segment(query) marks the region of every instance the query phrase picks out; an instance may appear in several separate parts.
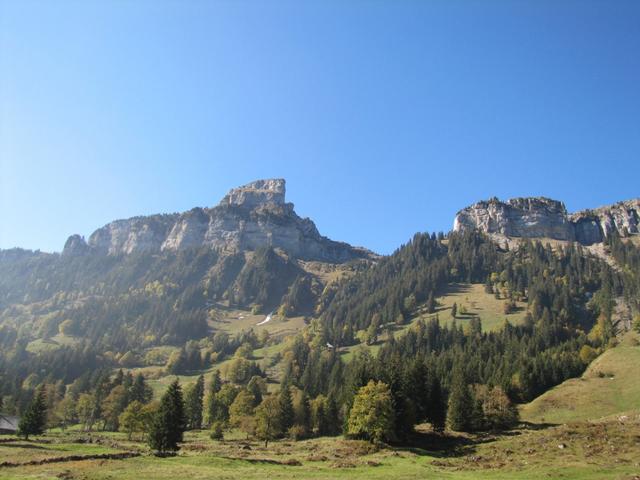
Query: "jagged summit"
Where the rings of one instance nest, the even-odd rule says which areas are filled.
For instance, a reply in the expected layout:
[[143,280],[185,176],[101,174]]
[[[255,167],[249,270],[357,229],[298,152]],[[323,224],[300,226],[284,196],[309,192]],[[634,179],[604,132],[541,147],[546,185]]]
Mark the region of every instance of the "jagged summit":
[[616,232],[623,237],[639,233],[640,215],[640,199],[629,200],[591,210],[587,210],[569,214],[563,202],[543,197],[534,197],[516,198],[503,201],[495,198],[478,202],[458,212],[454,220],[454,231],[475,228],[489,234],[506,237],[547,238],[568,241],[576,241],[585,245],[599,243],[612,233]]
[[257,180],[246,185],[232,189],[225,196],[220,203],[220,205],[235,205],[250,208],[254,208],[259,205],[270,204],[282,205],[285,203],[286,183],[285,179],[266,179],[262,180]]
[[79,235],[71,236],[64,247],[63,255],[82,255],[91,254],[118,255],[152,251],[173,251],[191,248],[208,247],[221,252],[236,252],[256,249],[267,246],[282,249],[294,258],[332,262],[343,262],[351,259],[369,256],[370,252],[340,242],[336,242],[320,235],[312,220],[300,217],[296,214],[292,203],[285,203],[286,183],[284,179],[268,179],[255,181],[229,191],[217,206],[210,208],[196,208],[180,214],[146,216],[114,221],[95,231],[86,243]]

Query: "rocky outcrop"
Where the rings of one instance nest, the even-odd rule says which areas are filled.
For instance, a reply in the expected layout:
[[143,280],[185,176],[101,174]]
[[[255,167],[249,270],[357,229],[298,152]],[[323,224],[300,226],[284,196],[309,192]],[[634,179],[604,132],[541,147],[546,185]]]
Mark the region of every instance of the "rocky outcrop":
[[640,232],[640,199],[631,200],[622,201],[612,205],[590,210],[581,211],[574,214],[570,215],[569,219],[576,227],[577,238],[583,243],[587,244],[594,243],[598,243],[615,231],[622,237],[626,237]]
[[63,255],[70,256],[81,256],[90,253],[91,249],[82,236],[76,234],[69,237],[66,242],[63,251]]
[[[113,255],[128,254],[144,251],[173,251],[205,246],[222,252],[236,252],[256,249],[267,246],[282,249],[294,258],[332,262],[343,262],[351,259],[369,256],[370,252],[339,242],[332,241],[320,235],[314,223],[309,218],[301,218],[295,213],[293,204],[285,201],[285,179],[270,179],[257,181],[231,190],[218,205],[212,208],[196,208],[181,214],[148,216],[115,221],[99,229],[91,235],[86,245],[90,251],[100,254]],[[78,236],[71,236],[65,246],[64,255],[80,251]]]
[[145,217],[135,217],[130,219],[114,221],[97,230],[89,236],[88,244],[94,253],[112,255],[129,254],[138,252],[159,250],[179,215],[154,215]]
[[266,180],[259,180],[244,186],[232,189],[220,202],[221,205],[235,205],[248,208],[254,208],[266,204],[272,204],[283,205],[285,202],[286,183],[284,179],[268,179]]
[[545,238],[568,241],[576,241],[585,245],[599,243],[614,232],[623,237],[638,233],[638,228],[640,213],[640,199],[621,202],[614,205],[591,210],[578,212],[570,215],[562,202],[542,197],[534,198],[516,198],[504,202],[495,198],[485,201],[481,201],[458,212],[454,221],[454,231],[469,229],[478,229],[489,234],[504,237]]

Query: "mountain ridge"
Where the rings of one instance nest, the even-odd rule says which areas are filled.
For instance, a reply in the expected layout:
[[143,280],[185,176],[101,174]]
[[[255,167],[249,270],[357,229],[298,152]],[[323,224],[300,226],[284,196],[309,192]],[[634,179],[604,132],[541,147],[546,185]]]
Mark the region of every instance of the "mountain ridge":
[[488,200],[479,201],[459,211],[454,218],[453,230],[477,229],[487,234],[505,238],[547,238],[564,241],[574,241],[584,245],[591,245],[605,241],[609,236],[615,233],[621,237],[629,237],[639,233],[640,217],[640,199],[627,200],[594,209],[584,210],[569,214],[563,202],[544,197],[519,197],[503,201],[494,197]]
[[286,181],[282,179],[263,179],[230,190],[216,207],[197,207],[182,213],[139,216],[113,221],[94,231],[87,241],[78,234],[68,237],[62,255],[84,255],[89,254],[118,255],[144,251],[175,251],[206,246],[219,252],[234,253],[266,247],[279,248],[298,259],[341,263],[355,259],[372,257],[372,252],[361,247],[354,247],[344,242],[335,241],[321,235],[311,219],[297,216],[293,203],[286,203]]

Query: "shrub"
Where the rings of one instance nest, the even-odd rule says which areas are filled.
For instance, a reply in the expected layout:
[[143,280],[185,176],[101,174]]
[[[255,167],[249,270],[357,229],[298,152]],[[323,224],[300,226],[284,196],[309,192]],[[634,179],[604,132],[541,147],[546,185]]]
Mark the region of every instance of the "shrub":
[[212,440],[223,440],[224,436],[224,423],[219,421],[216,421],[212,423],[210,430],[210,435],[209,435]]

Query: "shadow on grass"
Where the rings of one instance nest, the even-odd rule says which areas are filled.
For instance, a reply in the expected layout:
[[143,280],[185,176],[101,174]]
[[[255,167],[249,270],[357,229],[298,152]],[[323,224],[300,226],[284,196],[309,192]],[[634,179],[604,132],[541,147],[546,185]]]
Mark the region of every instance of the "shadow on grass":
[[16,448],[27,449],[44,450],[48,450],[48,448],[30,443],[26,443],[21,441],[17,442],[9,443],[3,443],[0,445],[4,448]]
[[521,424],[524,429],[529,430],[542,430],[558,426],[562,424],[552,423],[538,423],[526,422],[522,421]]
[[472,435],[468,435],[419,431],[413,433],[403,442],[391,444],[390,447],[399,451],[409,451],[417,455],[444,458],[460,457],[475,454],[477,446],[498,441],[502,438],[522,435],[522,430],[542,430],[558,426],[559,424],[522,422],[517,429],[492,432],[483,432]]
[[403,442],[390,445],[394,450],[403,451],[409,451],[417,455],[424,456],[430,456],[439,458],[456,457],[468,455],[476,451],[476,446],[479,442],[475,439],[463,436],[456,436],[442,433],[428,432],[415,432]]

